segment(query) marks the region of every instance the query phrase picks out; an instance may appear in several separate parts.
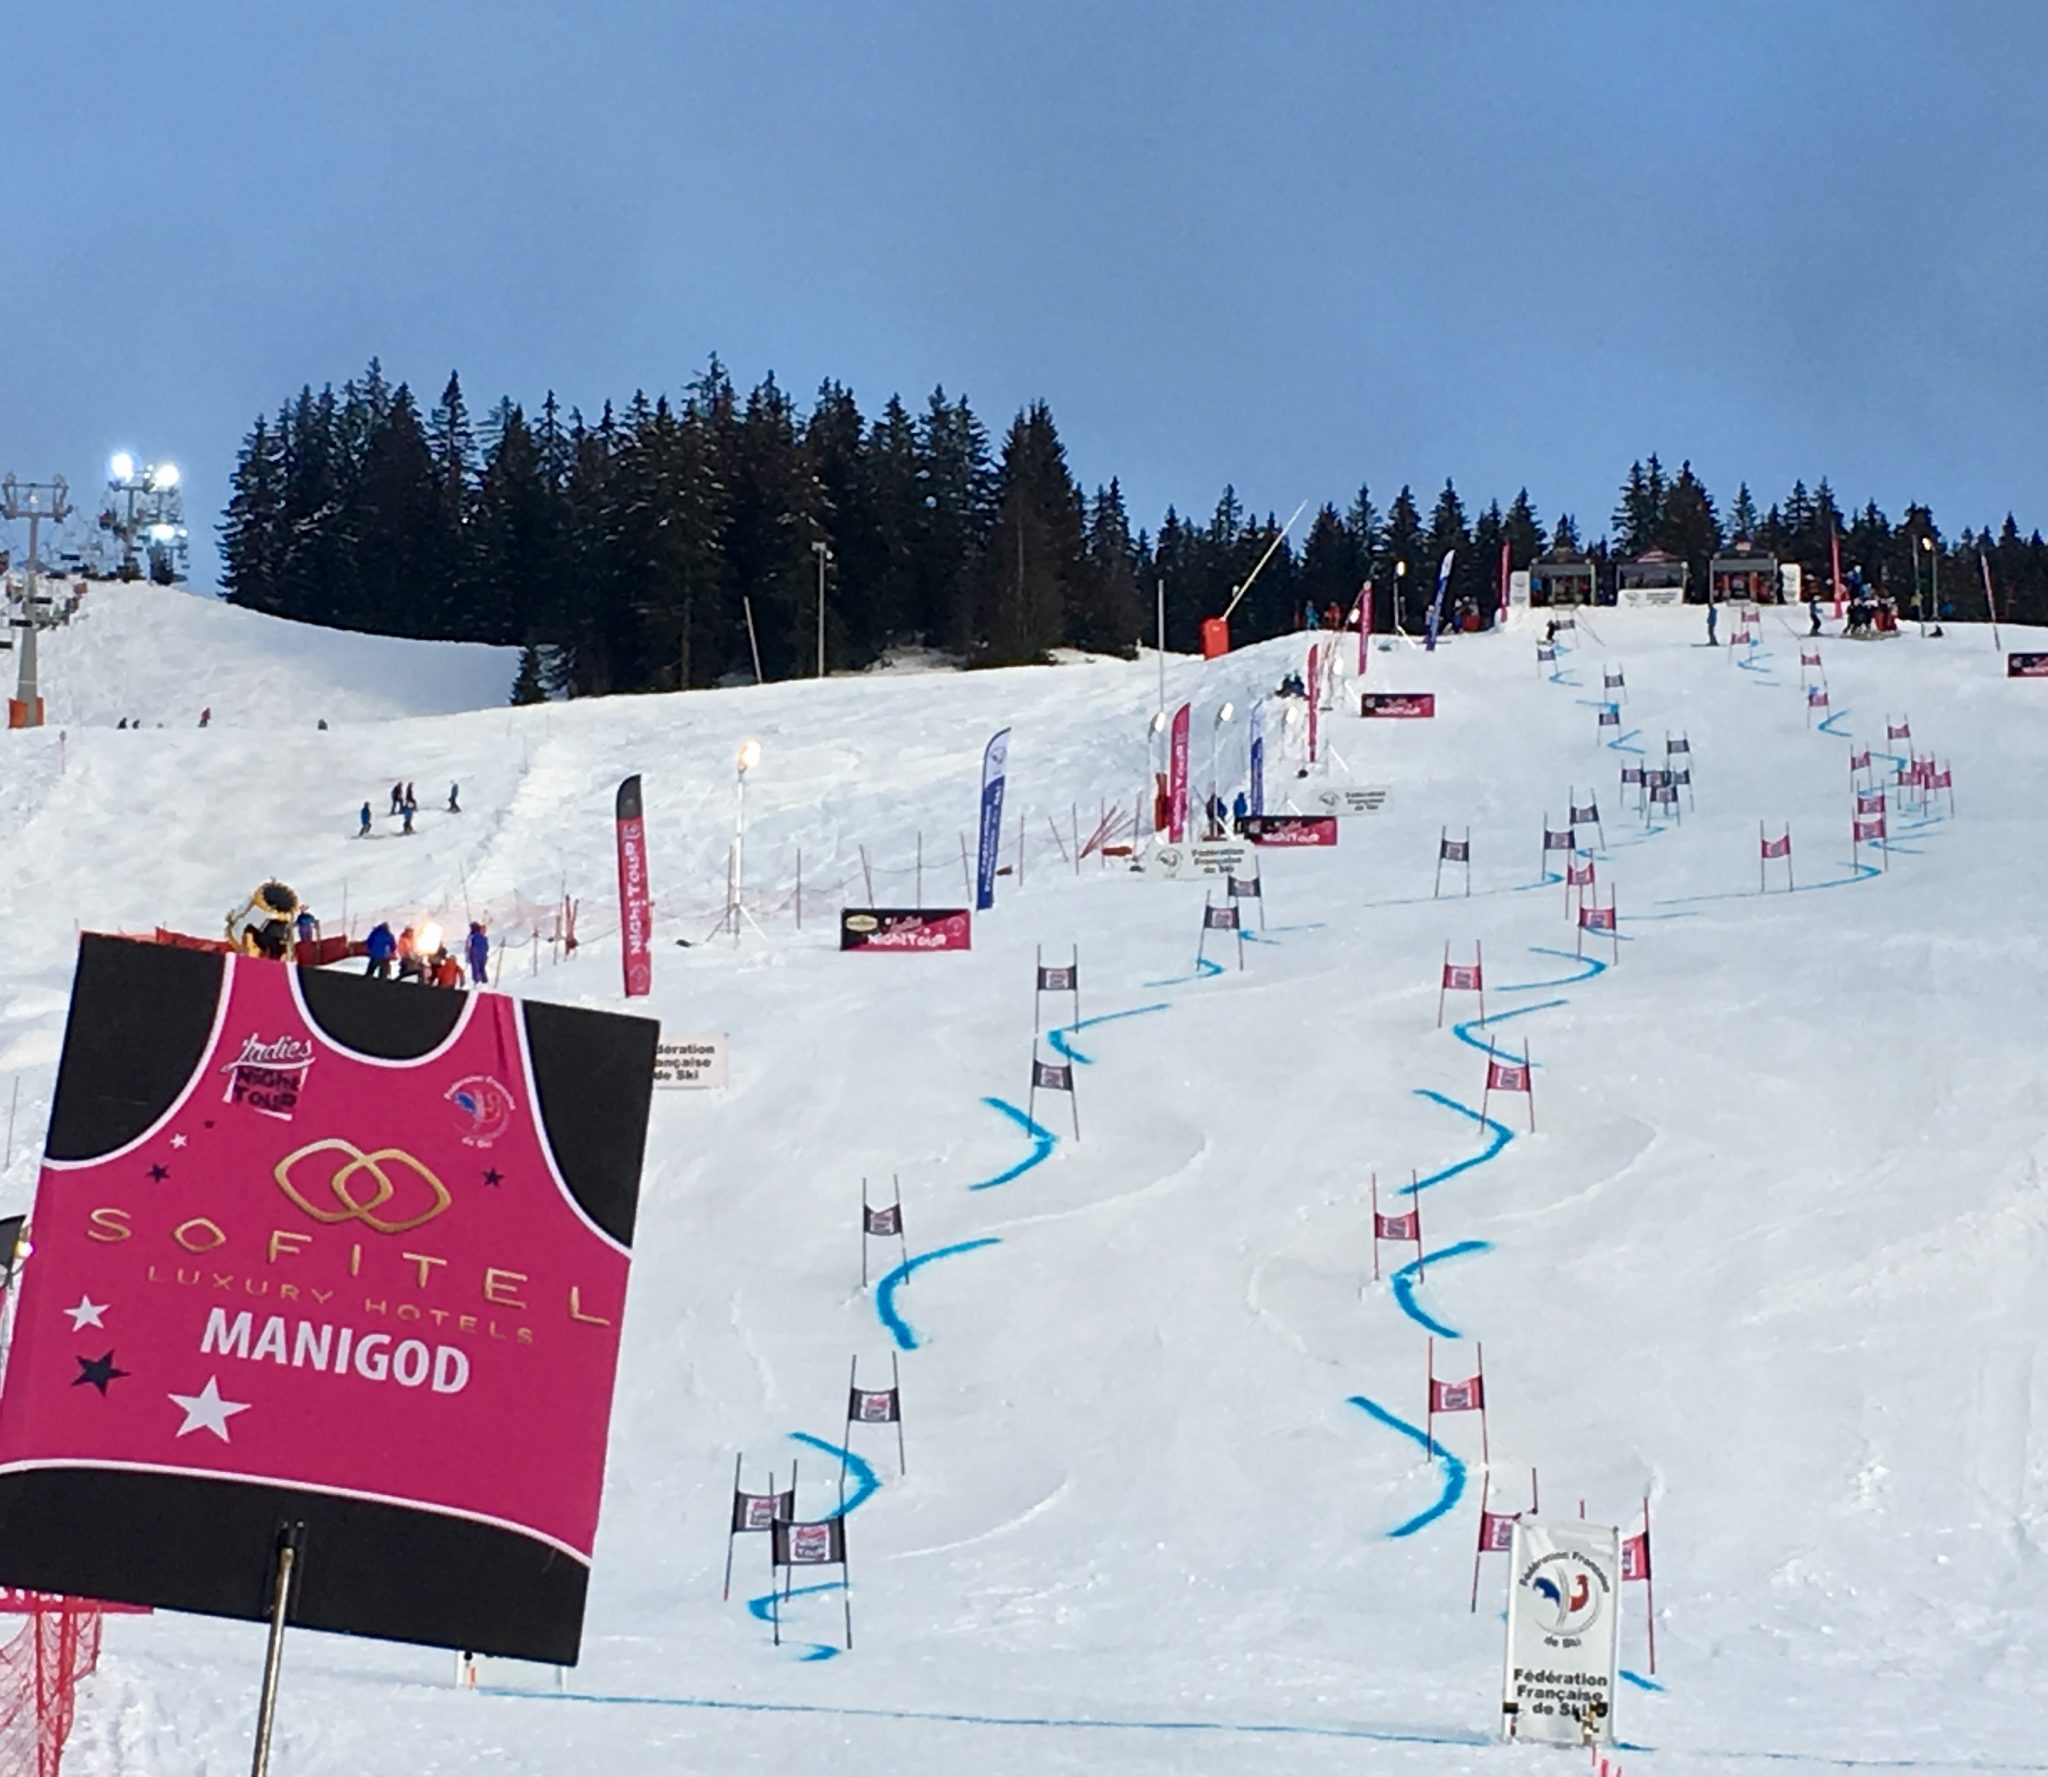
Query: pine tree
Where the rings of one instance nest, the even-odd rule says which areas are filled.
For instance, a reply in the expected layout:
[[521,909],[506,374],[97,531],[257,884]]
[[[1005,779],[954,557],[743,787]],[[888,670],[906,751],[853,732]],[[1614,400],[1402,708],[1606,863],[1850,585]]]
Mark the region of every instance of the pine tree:
[[1639,460],[1632,463],[1621,493],[1621,498],[1610,520],[1616,548],[1625,556],[1637,555],[1649,547],[1656,522],[1656,510],[1643,464]]
[[1755,540],[1762,522],[1746,482],[1741,482],[1729,512],[1728,533],[1730,541]]
[[1085,550],[1079,500],[1049,408],[1041,401],[1019,413],[1006,437],[1000,460],[998,514],[973,585],[973,665],[1029,664],[1042,660],[1066,636],[1069,605],[1081,602]]
[[1518,491],[1505,516],[1504,530],[1510,551],[1510,564],[1513,571],[1525,571],[1545,547],[1545,533],[1538,514],[1525,487]]
[[1582,550],[1583,546],[1575,517],[1569,513],[1560,513],[1552,532],[1550,547],[1554,550]]
[[942,388],[935,388],[918,423],[919,478],[923,488],[923,514],[916,554],[919,569],[913,623],[930,643],[968,650],[976,644],[973,585],[993,521],[996,480],[986,431],[965,399],[949,402]]
[[438,491],[434,466],[410,391],[403,383],[396,390],[388,413],[370,442],[362,470],[357,502],[358,533],[354,553],[359,591],[355,627],[397,635],[441,635],[435,611],[422,609],[420,586],[440,568]]
[[[870,429],[865,448],[866,484],[874,557],[856,584],[867,611],[867,627],[875,654],[902,642],[928,639],[919,632],[919,547],[925,532],[926,513],[916,425],[900,399],[893,394]],[[842,573],[842,586],[855,581],[853,572]]]
[[1395,589],[1391,622],[1379,627],[1399,626],[1413,633],[1422,627],[1420,620],[1433,593],[1435,562],[1424,563],[1427,541],[1411,488],[1403,484],[1390,507],[1383,537],[1383,551],[1387,574],[1393,578]]
[[1080,576],[1078,596],[1070,610],[1069,633],[1073,645],[1130,659],[1145,627],[1145,614],[1137,574],[1139,552],[1133,540],[1121,485],[1113,479],[1106,488],[1098,487],[1088,510],[1085,572]]
[[539,648],[530,643],[521,648],[518,671],[510,695],[512,705],[531,705],[546,701],[547,695],[544,682]]
[[467,526],[475,466],[475,441],[458,375],[451,372],[441,397],[428,420],[426,435],[436,486],[436,512],[423,563],[423,584],[418,591],[424,618],[445,635],[497,641],[509,639],[472,608],[473,577]]
[[1662,511],[1651,545],[1687,562],[1688,585],[1699,596],[1709,584],[1710,563],[1722,545],[1722,533],[1711,494],[1693,473],[1688,459],[1666,492]]
[[1475,598],[1483,587],[1483,577],[1473,560],[1472,540],[1464,506],[1451,481],[1447,479],[1432,511],[1428,542],[1428,557],[1422,569],[1430,602],[1435,600],[1435,580],[1446,555],[1451,555],[1451,576],[1444,595],[1443,620],[1450,624],[1462,600]]
[[870,488],[866,448],[866,425],[851,392],[831,379],[821,385],[804,429],[803,447],[818,496],[818,521],[829,549],[833,582],[825,602],[827,662],[849,663],[874,658],[887,634],[872,598],[876,584],[889,567]]
[[1355,532],[1329,503],[1319,508],[1304,542],[1296,579],[1300,599],[1320,612],[1334,606],[1341,613],[1350,611],[1365,573]]
[[1371,498],[1369,488],[1362,483],[1352,500],[1345,519],[1361,580],[1375,572],[1381,549],[1384,520]]
[[220,531],[224,586],[232,603],[273,615],[287,615],[282,573],[287,544],[285,525],[285,472],[282,446],[265,417],[260,414],[243,442],[231,480],[231,496]]

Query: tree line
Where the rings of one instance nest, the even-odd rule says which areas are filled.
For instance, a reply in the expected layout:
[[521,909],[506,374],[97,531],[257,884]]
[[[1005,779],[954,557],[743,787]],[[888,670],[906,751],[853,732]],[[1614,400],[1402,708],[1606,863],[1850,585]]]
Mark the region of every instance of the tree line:
[[1288,534],[1226,487],[1206,521],[1168,509],[1155,530],[1133,525],[1117,479],[1083,489],[1045,402],[1018,411],[998,445],[966,400],[936,389],[915,413],[894,395],[870,418],[841,383],[826,381],[804,412],[770,374],[743,396],[715,356],[677,399],[640,393],[590,420],[549,393],[533,414],[506,398],[473,422],[457,375],[428,410],[375,361],[339,389],[304,387],[243,439],[220,532],[226,597],[247,608],[342,629],[521,646],[516,699],[686,688],[815,672],[822,575],[826,667],[856,669],[911,646],[939,650],[970,665],[1028,664],[1064,647],[1127,655],[1153,635],[1153,587],[1165,583],[1168,647],[1188,651],[1271,551],[1231,622],[1235,640],[1258,640],[1298,627],[1304,607],[1348,609],[1367,576],[1380,587],[1379,626],[1421,627],[1441,556],[1456,551],[1449,597],[1491,607],[1503,555],[1520,570],[1548,549],[1584,549],[1611,590],[1615,562],[1656,547],[1688,560],[1696,597],[1713,553],[1739,536],[1824,577],[1834,536],[1844,564],[1906,601],[1938,560],[1943,603],[1964,619],[1985,614],[1979,555],[1988,560],[2004,617],[2048,622],[2048,543],[2006,521],[1944,538],[1924,503],[1892,522],[1873,502],[1846,513],[1824,478],[1760,510],[1745,483],[1723,511],[1688,463],[1669,474],[1655,455],[1631,465],[1605,532],[1588,545],[1571,512],[1545,523],[1525,489],[1472,513],[1450,479],[1425,513],[1407,485],[1381,510],[1365,486]]

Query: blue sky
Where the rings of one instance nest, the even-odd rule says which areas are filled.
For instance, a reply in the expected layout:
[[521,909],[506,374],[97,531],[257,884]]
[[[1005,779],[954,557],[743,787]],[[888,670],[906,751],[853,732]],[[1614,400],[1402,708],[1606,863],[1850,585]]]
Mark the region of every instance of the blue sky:
[[1027,399],[1049,399],[1083,482],[1122,475],[1137,520],[1154,527],[1168,500],[1204,516],[1227,479],[1257,511],[1413,481],[1423,506],[1449,473],[1472,505],[1527,483],[1547,519],[1565,507],[1598,532],[1632,457],[1691,458],[1724,505],[1742,476],[1766,502],[1803,474],[1890,510],[1925,495],[1948,531],[2007,512],[2048,527],[2048,288],[2041,235],[2048,212],[2048,7],[2035,0],[1712,0],[1416,0],[1410,4],[892,0],[298,5],[209,0],[181,9],[110,8],[89,27],[58,9],[40,66],[10,58],[7,277],[0,281],[0,472],[65,474],[92,499],[115,447],[183,465],[201,574],[241,434],[302,382],[343,381],[374,353],[430,400],[453,366],[479,412],[499,393],[583,404],[684,383],[715,349],[744,386],[769,369],[801,397],[836,375],[874,412],[890,392],[965,391],[995,430]]

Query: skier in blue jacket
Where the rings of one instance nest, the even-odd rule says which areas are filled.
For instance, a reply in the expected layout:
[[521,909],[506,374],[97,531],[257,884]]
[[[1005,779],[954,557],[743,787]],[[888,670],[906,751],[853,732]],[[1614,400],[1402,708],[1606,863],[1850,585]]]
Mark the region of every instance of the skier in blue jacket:
[[472,921],[469,926],[467,941],[467,953],[473,982],[480,986],[488,984],[489,938],[481,923]]
[[391,962],[397,948],[396,940],[387,923],[380,921],[370,932],[366,940],[367,966],[366,975],[381,979],[389,979]]

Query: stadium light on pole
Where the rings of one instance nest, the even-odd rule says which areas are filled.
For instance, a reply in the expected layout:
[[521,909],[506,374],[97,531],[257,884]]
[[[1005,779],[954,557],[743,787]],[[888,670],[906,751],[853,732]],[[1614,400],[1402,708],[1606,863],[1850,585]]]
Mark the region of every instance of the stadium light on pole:
[[1921,600],[1920,621],[1920,632],[1924,638],[1928,631],[1929,607],[1938,605],[1938,567],[1939,555],[1931,535],[1923,533],[1919,540],[1920,549],[1928,555],[1930,570],[1930,588],[1928,594]]

